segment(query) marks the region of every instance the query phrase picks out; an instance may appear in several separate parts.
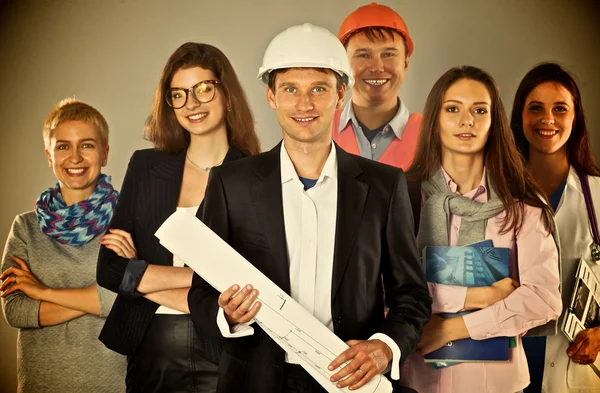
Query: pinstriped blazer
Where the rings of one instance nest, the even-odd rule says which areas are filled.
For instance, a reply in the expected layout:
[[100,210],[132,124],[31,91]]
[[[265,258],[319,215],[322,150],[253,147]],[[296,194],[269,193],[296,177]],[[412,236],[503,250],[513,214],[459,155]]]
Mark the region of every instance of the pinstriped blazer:
[[[136,151],[131,158],[123,184],[119,201],[109,228],[118,228],[131,233],[138,252],[138,258],[152,264],[163,265],[172,265],[173,259],[172,253],[162,246],[154,234],[163,222],[176,210],[182,179],[186,151],[175,154],[147,149]],[[133,354],[141,342],[159,305],[145,298],[128,298],[119,293],[99,338],[110,349],[125,355]],[[102,245],[99,253],[97,269],[97,281],[99,285],[117,293],[125,272],[129,260],[121,257]],[[208,358],[213,361],[217,361],[220,350],[220,341],[198,332]],[[224,160],[224,164],[245,157],[236,149],[231,146]]]

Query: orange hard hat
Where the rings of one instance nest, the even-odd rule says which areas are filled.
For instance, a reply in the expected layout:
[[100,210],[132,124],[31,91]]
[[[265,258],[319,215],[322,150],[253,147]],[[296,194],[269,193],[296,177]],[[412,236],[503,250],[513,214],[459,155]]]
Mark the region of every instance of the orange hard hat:
[[413,42],[408,32],[407,26],[401,16],[395,12],[392,8],[374,2],[358,8],[346,17],[341,26],[338,35],[341,42],[345,45],[351,35],[355,32],[360,29],[371,27],[382,27],[394,29],[405,38],[407,46],[408,56],[412,54],[414,47]]

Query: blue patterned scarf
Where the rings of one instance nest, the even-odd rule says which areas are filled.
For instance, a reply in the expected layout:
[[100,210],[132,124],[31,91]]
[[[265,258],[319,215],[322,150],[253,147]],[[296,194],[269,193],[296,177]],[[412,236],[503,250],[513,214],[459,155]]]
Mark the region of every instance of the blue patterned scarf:
[[43,232],[60,243],[78,247],[86,244],[100,233],[104,232],[112,217],[119,194],[112,186],[110,182],[110,176],[100,174],[96,188],[89,199],[67,206],[60,192],[59,182],[54,188],[49,188],[41,194],[36,203],[36,213],[38,223]]

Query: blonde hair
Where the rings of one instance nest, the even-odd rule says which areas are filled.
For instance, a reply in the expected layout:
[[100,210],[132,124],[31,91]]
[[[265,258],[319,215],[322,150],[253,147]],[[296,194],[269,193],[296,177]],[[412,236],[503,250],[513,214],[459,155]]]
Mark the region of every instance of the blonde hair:
[[45,147],[48,148],[50,144],[50,140],[52,133],[61,123],[69,121],[81,121],[87,123],[96,127],[100,134],[101,139],[104,145],[108,147],[109,128],[105,119],[98,110],[89,105],[74,98],[65,98],[52,108],[44,122],[43,129],[43,136]]

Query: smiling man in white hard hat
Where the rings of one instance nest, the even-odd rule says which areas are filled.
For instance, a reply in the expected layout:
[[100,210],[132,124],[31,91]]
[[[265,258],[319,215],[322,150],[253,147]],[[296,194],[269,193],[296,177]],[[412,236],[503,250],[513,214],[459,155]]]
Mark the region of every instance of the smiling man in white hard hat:
[[[236,283],[220,295],[196,274],[188,299],[193,321],[198,328],[227,338],[219,367],[219,392],[325,392],[345,388],[357,390],[390,367],[392,379],[399,379],[399,365],[413,350],[430,315],[431,303],[414,239],[412,213],[402,170],[346,153],[332,142],[330,129],[336,109],[341,107],[347,90],[353,82],[344,48],[336,37],[324,28],[306,24],[289,28],[274,38],[266,50],[258,78],[267,84],[267,101],[276,114],[283,133],[283,142],[270,151],[238,162],[213,168],[205,195],[203,221],[251,263],[351,347],[330,363],[331,383],[320,385],[300,366],[298,353],[287,353],[258,326],[248,326],[261,307],[260,302],[254,303],[260,290],[247,283]],[[384,319],[383,289],[390,309]]]
[[334,141],[348,152],[407,170],[412,162],[420,129],[421,115],[417,113],[410,113],[406,105],[399,97],[399,91],[403,83],[414,45],[406,24],[402,17],[389,7],[374,3],[357,8],[346,17],[339,30],[338,37],[345,47],[356,82],[352,90],[352,100],[341,110],[336,113],[332,131]]

